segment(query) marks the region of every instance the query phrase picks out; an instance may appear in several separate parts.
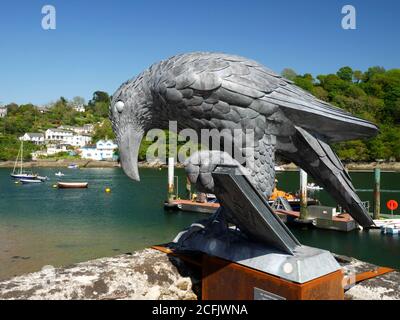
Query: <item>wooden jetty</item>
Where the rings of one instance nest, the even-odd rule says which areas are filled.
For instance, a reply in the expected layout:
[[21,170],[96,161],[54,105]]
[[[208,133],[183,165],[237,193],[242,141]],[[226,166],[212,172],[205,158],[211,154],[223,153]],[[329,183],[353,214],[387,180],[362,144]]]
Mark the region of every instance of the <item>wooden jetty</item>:
[[207,202],[198,202],[190,200],[180,199],[175,199],[177,200],[167,201],[163,204],[166,209],[179,210],[192,212],[201,213],[211,214],[216,212],[216,210],[220,207],[219,203]]

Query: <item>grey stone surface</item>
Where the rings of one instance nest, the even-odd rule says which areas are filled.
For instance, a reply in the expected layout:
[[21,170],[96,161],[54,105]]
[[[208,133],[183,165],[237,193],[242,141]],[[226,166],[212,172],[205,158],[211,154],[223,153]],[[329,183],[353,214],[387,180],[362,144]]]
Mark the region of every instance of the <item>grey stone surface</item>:
[[[400,271],[393,271],[358,283],[350,286],[345,292],[345,299],[350,300],[400,300]],[[377,269],[376,265],[358,260],[358,259],[336,255],[337,260],[339,261],[343,271],[346,275],[354,278],[355,274]]]
[[179,259],[173,258],[173,261],[165,254],[153,249],[146,249],[134,253],[88,261],[67,267],[57,268],[50,266],[43,267],[41,271],[20,276],[0,282],[0,299],[94,299],[98,300],[117,299],[130,299],[189,300],[198,299],[193,289],[197,289],[199,280],[196,276],[194,271],[189,269]]
[[[137,157],[140,140],[147,131],[153,128],[168,129],[168,121],[178,121],[178,128],[190,127],[198,131],[203,128],[227,129],[231,131],[236,128],[254,130],[255,136],[254,152],[257,156],[256,165],[251,168],[254,183],[259,190],[269,196],[273,186],[275,153],[295,163],[306,171],[338,201],[353,217],[361,226],[369,226],[373,224],[355,191],[347,172],[328,144],[332,142],[371,137],[377,133],[377,128],[374,124],[351,115],[347,112],[318,99],[257,62],[242,57],[219,53],[195,52],[175,56],[155,64],[132,80],[126,82],[114,93],[110,111],[110,116],[120,149],[121,165],[129,177],[138,180]],[[212,182],[205,178],[203,182],[212,187]],[[123,102],[125,108],[121,108],[119,102]],[[235,146],[242,151],[243,145]]]
[[[81,263],[66,267],[56,268],[49,266],[44,266],[41,271],[19,276],[6,280],[0,281],[0,300],[9,299],[94,299],[99,300],[122,299],[158,299],[162,300],[173,299],[197,299],[201,284],[201,279],[199,274],[176,258],[172,261],[164,254],[156,250],[147,249],[135,252],[131,255],[123,255],[98,259]],[[400,300],[400,272],[396,271],[353,285],[345,291],[345,299],[352,300]],[[352,258],[335,255],[344,271],[349,275],[373,269],[377,266]]]

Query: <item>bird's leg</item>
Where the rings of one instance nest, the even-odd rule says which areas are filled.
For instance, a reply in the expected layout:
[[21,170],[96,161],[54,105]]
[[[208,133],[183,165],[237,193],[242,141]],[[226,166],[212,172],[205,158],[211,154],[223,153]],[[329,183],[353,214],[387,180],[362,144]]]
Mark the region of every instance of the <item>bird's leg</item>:
[[251,166],[251,179],[254,184],[259,191],[264,194],[268,199],[271,194],[275,186],[275,150],[276,140],[275,136],[268,135],[264,135],[262,139],[258,141],[258,145],[254,147],[254,160]]
[[[218,165],[236,165],[242,173],[247,174],[246,168],[242,166],[227,153],[226,152],[211,150],[213,151],[201,151],[196,153],[186,160],[185,165],[185,170],[191,183],[195,184],[197,191],[207,193],[214,193],[214,181],[212,173]],[[228,230],[228,224],[227,217],[229,215],[226,211],[227,209],[221,206],[207,221],[204,225],[211,234],[222,234]],[[218,194],[216,194],[216,195],[218,199]]]

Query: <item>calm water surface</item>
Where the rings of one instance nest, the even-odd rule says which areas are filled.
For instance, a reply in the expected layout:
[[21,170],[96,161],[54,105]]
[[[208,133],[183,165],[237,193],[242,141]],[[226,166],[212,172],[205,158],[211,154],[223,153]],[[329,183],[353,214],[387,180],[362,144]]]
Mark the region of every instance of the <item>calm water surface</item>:
[[[60,266],[105,256],[110,256],[143,248],[151,245],[170,241],[180,231],[194,221],[204,217],[204,215],[192,213],[163,212],[162,202],[166,197],[166,170],[141,169],[141,183],[131,182],[123,173],[121,169],[64,169],[65,176],[61,180],[76,181],[89,181],[89,189],[64,190],[51,187],[57,180],[54,174],[59,169],[39,169],[39,173],[50,177],[51,181],[38,185],[17,185],[9,176],[10,169],[0,169],[0,278],[5,278],[24,273],[39,270],[44,265]],[[400,268],[400,236],[382,236],[379,231],[345,233],[321,230],[304,230],[296,228],[292,230],[302,243],[328,249],[334,252],[351,256],[382,265]],[[382,173],[382,204],[391,199],[400,200],[400,173]],[[372,200],[373,173],[351,173],[353,181],[363,200]],[[279,187],[287,191],[295,191],[298,187],[298,172],[278,173]],[[334,201],[323,191],[316,195],[324,204],[335,205]],[[183,170],[177,170],[182,196],[185,180]],[[108,194],[104,192],[105,187],[110,187],[112,192]]]

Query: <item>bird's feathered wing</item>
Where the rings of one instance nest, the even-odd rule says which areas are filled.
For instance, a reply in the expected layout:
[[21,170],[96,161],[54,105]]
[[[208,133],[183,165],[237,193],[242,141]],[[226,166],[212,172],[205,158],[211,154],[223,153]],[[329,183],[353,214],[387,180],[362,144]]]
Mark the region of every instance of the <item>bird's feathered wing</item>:
[[[201,53],[182,54],[164,61],[153,67],[155,85],[161,98],[169,104],[175,104],[184,113],[198,113],[210,120],[214,119],[214,126],[218,126],[218,119],[247,124],[244,119],[254,119],[258,116],[252,110],[274,121],[279,122],[276,112],[278,108],[282,113],[280,117],[284,116],[295,125],[306,129],[311,132],[315,131],[329,141],[342,141],[370,137],[376,134],[377,128],[373,123],[356,117],[345,111],[319,99],[298,87],[291,82],[256,62],[242,57],[216,53]],[[226,104],[234,108],[225,108]],[[242,110],[237,108],[247,108]]]

